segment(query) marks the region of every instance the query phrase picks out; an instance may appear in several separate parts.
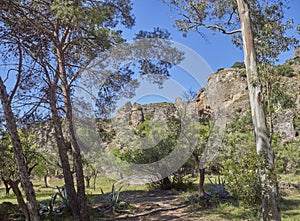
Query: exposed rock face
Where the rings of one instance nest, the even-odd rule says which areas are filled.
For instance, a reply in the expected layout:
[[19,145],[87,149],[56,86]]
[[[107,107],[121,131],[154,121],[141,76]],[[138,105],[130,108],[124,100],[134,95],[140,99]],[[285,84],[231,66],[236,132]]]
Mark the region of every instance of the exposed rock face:
[[157,120],[165,120],[171,117],[176,116],[177,116],[177,111],[175,105],[171,103],[162,102],[160,103],[146,104],[142,105],[136,103],[132,105],[129,101],[122,107],[118,110],[116,117],[119,120],[123,122],[129,122],[134,126],[136,126],[141,123],[146,119]]
[[119,109],[118,109],[116,117],[117,118],[123,122],[129,122],[131,119],[131,110],[133,107],[131,103],[132,102],[127,102],[126,104]]
[[283,110],[278,114],[274,120],[274,132],[276,132],[280,134],[282,139],[282,141],[293,140],[295,140],[296,136],[296,132],[293,123],[293,121],[295,113],[292,110],[288,109],[290,110]]
[[[224,129],[227,123],[233,120],[235,114],[237,113],[241,116],[245,115],[250,109],[245,69],[229,68],[220,71],[209,76],[206,87],[201,89],[196,96],[195,101],[198,116],[206,118],[211,116],[215,119],[215,123],[220,129]],[[157,120],[164,120],[173,117],[180,117],[181,114],[179,110],[184,106],[184,102],[180,99],[176,99],[175,104],[163,102],[162,103],[146,104],[144,105],[127,103],[119,110],[116,118],[121,119],[123,123],[130,122],[134,127],[141,123],[146,119]],[[281,87],[283,87],[286,93],[290,94],[295,102],[295,108],[291,109],[285,109],[280,106],[276,107],[273,123],[274,132],[280,134],[283,142],[297,139],[298,137],[293,121],[296,113],[300,114],[300,83],[297,77],[287,78],[289,77],[282,77]],[[190,111],[194,111],[194,109],[190,107]]]
[[134,127],[143,122],[144,120],[144,115],[143,110],[141,106],[142,105],[135,104],[133,108],[131,110],[131,114],[130,118],[131,122]]
[[[201,89],[196,96],[195,100],[198,110],[198,114],[202,116],[211,114],[215,119],[217,123],[220,118],[221,120],[220,124],[226,123],[232,120],[234,116],[234,113],[238,113],[242,116],[250,110],[246,77],[243,69],[229,69],[225,69],[209,76],[206,87]],[[291,95],[292,98],[295,102],[295,108],[291,109],[285,109],[280,106],[276,108],[273,124],[274,133],[279,133],[282,138],[282,142],[294,140],[298,138],[293,121],[296,113],[300,114],[300,82],[297,77],[290,78],[286,77],[282,77],[281,87],[283,87],[285,92]]]
[[300,57],[300,47],[299,47],[295,49],[294,54],[294,58]]
[[243,70],[237,69],[225,69],[209,76],[207,84],[205,88],[200,89],[195,99],[198,110],[199,115],[206,115],[210,113],[216,118],[225,118],[227,122],[232,119],[234,111],[238,109],[241,112],[245,113],[249,107],[248,95],[246,79],[244,75]]

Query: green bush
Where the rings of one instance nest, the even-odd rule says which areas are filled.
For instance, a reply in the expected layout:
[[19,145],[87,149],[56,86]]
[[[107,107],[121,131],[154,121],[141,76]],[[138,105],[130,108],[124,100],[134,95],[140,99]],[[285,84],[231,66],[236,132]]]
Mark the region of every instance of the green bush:
[[232,68],[239,68],[237,69],[245,68],[245,66],[244,62],[238,62],[238,61],[234,63],[231,67]]
[[293,121],[293,125],[294,127],[296,132],[295,136],[298,137],[300,134],[300,115],[299,114],[295,114]]
[[257,172],[261,165],[261,158],[256,154],[254,137],[252,131],[251,114],[250,110],[246,115],[241,117],[238,113],[235,115],[235,119],[227,126],[227,130],[224,137],[221,152],[220,160],[222,163],[222,169],[221,173],[226,183],[226,187],[230,194],[239,201],[240,205],[253,211],[253,216],[259,216],[261,209],[261,188],[259,179],[259,175]]
[[291,77],[295,76],[295,75],[294,71],[292,67],[288,65],[279,65],[275,67],[276,74],[280,76]]
[[300,169],[300,165],[299,161],[300,159],[299,142],[289,142],[274,147],[276,155],[275,161],[277,169],[280,172],[285,172],[283,173],[292,172],[296,170],[296,169]]

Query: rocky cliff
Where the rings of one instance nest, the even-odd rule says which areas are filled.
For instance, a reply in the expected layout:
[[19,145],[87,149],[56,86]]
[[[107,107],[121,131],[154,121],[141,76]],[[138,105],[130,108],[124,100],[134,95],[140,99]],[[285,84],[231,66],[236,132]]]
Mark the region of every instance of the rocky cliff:
[[[230,122],[233,118],[235,113],[239,113],[241,116],[245,114],[250,110],[249,103],[246,77],[244,69],[233,68],[229,68],[217,72],[209,76],[206,87],[201,89],[198,93],[195,99],[199,115],[209,113],[217,119],[219,118],[223,118],[223,122]],[[272,89],[275,89],[276,93],[276,103],[274,107],[274,114],[272,118],[273,124],[274,132],[279,134],[282,138],[282,142],[288,141],[292,141],[299,138],[299,134],[297,122],[294,120],[299,117],[300,111],[300,57],[295,57],[289,60],[282,66],[293,73],[288,76],[283,75],[278,77],[279,81],[276,85],[271,85]],[[289,69],[291,66],[292,70]]]
[[[208,116],[212,116],[221,126],[230,122],[237,113],[241,116],[245,115],[250,109],[248,95],[247,82],[245,69],[239,68],[227,68],[219,71],[210,75],[205,88],[201,88],[196,96],[194,101],[196,105],[198,115],[203,117]],[[291,140],[299,139],[299,132],[295,120],[300,114],[300,58],[295,51],[295,57],[286,61],[287,62],[280,67],[284,67],[283,71],[288,70],[294,72],[286,77],[284,73],[277,73],[279,82],[271,86],[276,92],[274,109],[274,113],[272,117],[274,132],[280,134],[283,142]],[[167,103],[164,102],[144,105],[127,103],[118,111],[116,118],[124,122],[128,122],[135,127],[146,119],[160,120],[164,120],[171,117],[178,117],[178,111],[175,104]]]

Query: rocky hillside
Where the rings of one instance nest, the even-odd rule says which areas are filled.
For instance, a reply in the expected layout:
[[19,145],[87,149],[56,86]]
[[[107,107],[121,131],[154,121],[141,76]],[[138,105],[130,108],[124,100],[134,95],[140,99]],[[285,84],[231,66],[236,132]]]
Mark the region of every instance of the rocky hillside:
[[[231,121],[236,114],[244,115],[250,110],[249,104],[246,75],[244,69],[236,68],[226,68],[210,75],[205,88],[201,88],[194,100],[197,108],[198,115],[205,116],[213,116],[217,121],[221,119],[220,124],[225,124]],[[300,58],[296,50],[294,58],[287,60],[285,64],[278,66],[277,75],[277,83],[270,86],[276,91],[274,97],[275,101],[273,123],[275,133],[279,133],[283,141],[299,139],[299,126],[297,122],[300,115]],[[166,103],[164,102],[144,105],[127,103],[118,111],[116,118],[123,123],[128,122],[134,127],[141,123],[146,119],[160,120],[164,120],[171,117],[178,117],[178,112],[176,108],[176,104]],[[177,102],[181,103],[178,99]]]
[[[224,127],[228,122],[232,121],[234,116],[237,114],[241,116],[245,115],[249,110],[249,105],[247,85],[245,70],[241,68],[226,68],[210,75],[205,88],[201,88],[194,99],[195,109],[192,106],[191,111],[203,117],[213,116],[217,122]],[[287,60],[285,64],[279,66],[277,71],[279,76],[275,84],[270,86],[277,92],[275,97],[276,102],[273,119],[274,132],[279,133],[283,142],[287,141],[300,140],[300,49],[295,51],[294,58]],[[112,136],[122,137],[123,131],[130,131],[146,120],[150,120],[154,121],[161,120],[165,120],[172,117],[179,118],[178,108],[183,106],[182,100],[178,98],[174,104],[165,102],[141,105],[137,103],[133,104],[129,102],[119,109],[114,119],[102,120],[98,120],[98,127],[103,134],[107,134],[116,133]],[[53,128],[46,123],[42,125],[38,136],[42,139],[42,143],[48,143],[48,146],[55,146],[53,135]]]

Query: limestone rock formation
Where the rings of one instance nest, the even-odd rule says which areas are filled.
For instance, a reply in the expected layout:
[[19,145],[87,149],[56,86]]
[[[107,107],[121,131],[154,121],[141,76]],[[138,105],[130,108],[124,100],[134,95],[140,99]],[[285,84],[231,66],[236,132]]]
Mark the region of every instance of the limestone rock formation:
[[295,49],[294,54],[294,58],[300,57],[300,47],[299,47]]
[[238,109],[241,113],[245,113],[249,107],[249,103],[247,99],[248,95],[246,79],[243,70],[237,69],[224,69],[209,76],[206,87],[201,89],[198,93],[195,99],[198,111],[199,116],[211,114],[216,118],[225,118],[226,122],[230,121],[233,117],[233,113]]
[[155,121],[158,120],[165,120],[171,117],[177,116],[177,112],[176,108],[174,104],[165,102],[146,104],[143,105],[136,103],[132,105],[129,101],[126,104],[117,111],[116,119],[117,119],[125,123],[126,122],[131,124],[134,126],[136,126],[141,123],[146,119],[148,120],[150,119]]
[[[201,89],[198,93],[195,99],[199,116],[204,116],[211,115],[217,122],[221,119],[220,125],[230,122],[233,118],[235,113],[237,113],[241,116],[245,114],[250,110],[245,70],[241,69],[231,69],[224,69],[209,76],[206,87]],[[282,139],[282,142],[298,139],[299,132],[295,131],[294,120],[296,114],[300,114],[300,82],[297,76],[293,77],[281,77],[280,87],[283,87],[284,92],[288,94],[295,104],[295,108],[285,108],[280,106],[276,107],[275,114],[273,121],[273,128],[275,133],[279,133]],[[299,68],[299,65],[294,65],[293,68]]]

